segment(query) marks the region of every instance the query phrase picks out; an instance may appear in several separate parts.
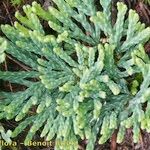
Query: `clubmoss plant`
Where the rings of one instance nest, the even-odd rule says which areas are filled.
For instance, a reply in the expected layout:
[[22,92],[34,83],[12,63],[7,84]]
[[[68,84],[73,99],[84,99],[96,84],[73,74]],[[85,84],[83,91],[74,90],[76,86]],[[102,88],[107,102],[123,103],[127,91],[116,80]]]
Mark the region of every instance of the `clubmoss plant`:
[[[150,131],[150,104],[149,100],[150,92],[150,59],[146,54],[143,46],[150,38],[150,28],[139,22],[139,17],[134,10],[130,10],[126,18],[127,6],[122,3],[117,2],[118,13],[116,23],[112,26],[111,19],[111,0],[100,0],[100,4],[98,7],[93,0],[52,0],[58,8],[50,7],[47,12],[37,3],[33,2],[32,6],[27,5],[22,8],[27,15],[23,16],[18,12],[16,12],[16,17],[19,21],[14,23],[14,26],[6,25],[2,25],[1,28],[6,37],[1,40],[1,46],[7,54],[11,55],[21,62],[31,68],[26,71],[19,71],[15,72],[7,71],[0,71],[0,78],[14,83],[24,85],[27,89],[16,92],[0,92],[3,98],[0,102],[0,119],[15,119],[16,122],[20,121],[18,126],[12,133],[12,138],[20,134],[26,127],[31,126],[25,140],[26,145],[33,138],[37,131],[41,131],[41,137],[45,137],[47,141],[56,140],[55,149],[72,150],[78,149],[78,142],[82,139],[88,139],[86,150],[92,150],[97,139],[100,144],[105,143],[111,136],[116,129],[120,129],[117,136],[117,142],[122,142],[126,128],[133,128],[133,138],[135,143],[139,140],[140,128]],[[45,32],[40,22],[43,20],[47,21],[50,27],[49,34]],[[73,144],[62,144],[67,141]]]

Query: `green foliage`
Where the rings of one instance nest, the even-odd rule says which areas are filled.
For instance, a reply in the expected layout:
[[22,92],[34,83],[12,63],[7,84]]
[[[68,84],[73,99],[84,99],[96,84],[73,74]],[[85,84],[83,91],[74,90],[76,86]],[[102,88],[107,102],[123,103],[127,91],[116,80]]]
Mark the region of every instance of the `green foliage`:
[[[12,132],[11,132],[9,129],[6,133],[4,128],[0,123],[0,140],[3,140],[10,144],[12,143],[10,142],[12,142],[10,137],[11,137]],[[0,150],[2,149],[2,145],[0,145]]]
[[145,3],[150,5],[150,0],[144,0]]
[[[124,137],[125,129],[131,127],[133,128],[133,137],[135,142],[138,142],[140,127],[150,132],[150,127],[149,123],[150,119],[150,104],[149,100],[150,92],[150,59],[145,53],[143,46],[150,38],[150,28],[139,22],[139,17],[134,10],[130,10],[127,18],[124,18],[128,8],[122,3],[117,3],[118,13],[116,22],[113,26],[111,23],[111,13],[110,8],[111,0],[101,0],[102,11],[97,10],[94,0],[53,0],[58,9],[50,6],[47,12],[37,3],[33,2],[32,6],[27,5],[22,8],[27,15],[23,16],[18,12],[16,12],[16,17],[19,21],[14,23],[14,27],[9,25],[2,25],[1,28],[7,39],[1,40],[1,45],[6,44],[3,48],[6,52],[31,68],[29,71],[19,71],[15,72],[5,71],[0,71],[0,79],[1,79],[26,86],[26,90],[15,92],[0,92],[3,98],[0,102],[0,119],[14,119],[20,122],[19,126],[12,132],[12,138],[20,134],[26,127],[31,126],[25,140],[26,146],[33,137],[37,131],[42,129],[41,137],[46,137],[47,142],[53,139],[63,144],[56,144],[55,149],[72,150],[78,149],[78,140],[88,138],[87,150],[92,150],[97,139],[100,137],[99,142],[101,144],[107,141],[111,136],[115,129],[119,128],[118,138],[118,142],[122,141]],[[46,20],[53,31],[54,35],[45,33],[45,32],[39,20]],[[63,143],[64,141],[73,142],[66,147]],[[142,75],[141,83],[136,76]],[[37,111],[31,112],[33,107]],[[146,109],[142,108],[147,104]],[[36,78],[37,80],[30,80]]]
[[5,130],[1,124],[0,127],[0,136],[1,134],[0,139],[3,138],[7,143],[11,143],[11,138],[10,140],[11,135],[11,131],[9,129],[6,133]]
[[13,5],[20,5],[23,1],[24,0],[10,0]]
[[0,63],[1,63],[5,60],[5,56],[4,49],[5,49],[7,45],[6,41],[4,41],[1,37],[0,39],[0,44],[1,42],[0,49]]

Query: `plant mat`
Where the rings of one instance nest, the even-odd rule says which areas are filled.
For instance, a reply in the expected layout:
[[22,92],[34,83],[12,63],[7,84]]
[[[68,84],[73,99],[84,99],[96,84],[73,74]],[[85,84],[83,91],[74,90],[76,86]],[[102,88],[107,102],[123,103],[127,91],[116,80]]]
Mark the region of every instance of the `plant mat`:
[[[132,136],[132,132],[129,128],[127,131],[125,140],[121,144],[117,144],[116,142],[116,138],[117,130],[113,135],[111,139],[105,144],[101,145],[96,144],[95,146],[95,150],[146,150],[150,150],[150,134],[143,131],[141,131],[141,138],[139,143],[135,144],[133,143]],[[0,0],[0,24],[12,24],[15,20],[14,13],[18,10],[22,11],[21,10],[22,6],[26,4],[30,4],[35,0],[24,0],[18,5],[13,5],[10,0]],[[141,1],[135,0],[120,0],[128,5],[128,7],[136,10],[140,17],[140,20],[146,24],[146,25],[150,25],[150,6]],[[26,70],[30,69],[23,64],[18,61],[16,61],[13,57],[8,55],[6,60],[0,67],[3,70],[9,70],[13,71],[22,70]],[[8,91],[13,91],[24,90],[25,87],[12,84],[8,82],[2,82],[0,79],[0,89],[2,89]],[[21,144],[19,144],[17,148],[15,149],[14,150],[50,150],[54,148],[31,147],[26,147]],[[6,128],[13,129],[13,128],[18,125],[13,120],[11,121],[4,121],[0,123]],[[116,17],[117,10],[116,9],[116,4],[119,0],[112,0],[112,10],[114,15],[112,17],[112,22],[115,21]],[[37,2],[41,3],[46,10],[48,6],[52,4],[50,0],[37,0]],[[88,141],[84,140],[80,142],[79,148],[80,150],[84,150],[87,142]],[[150,56],[150,42],[148,42],[145,46],[146,53],[147,52]],[[22,143],[24,137],[20,137],[16,139],[15,140],[19,143]],[[38,135],[36,135],[36,139],[37,141],[41,140]],[[8,150],[13,150],[10,146],[5,149]],[[45,29],[47,28],[47,25],[44,25]],[[2,35],[1,31],[0,30],[0,35]],[[23,132],[26,134],[26,131]],[[34,111],[30,113],[32,113],[35,111],[33,110]]]

